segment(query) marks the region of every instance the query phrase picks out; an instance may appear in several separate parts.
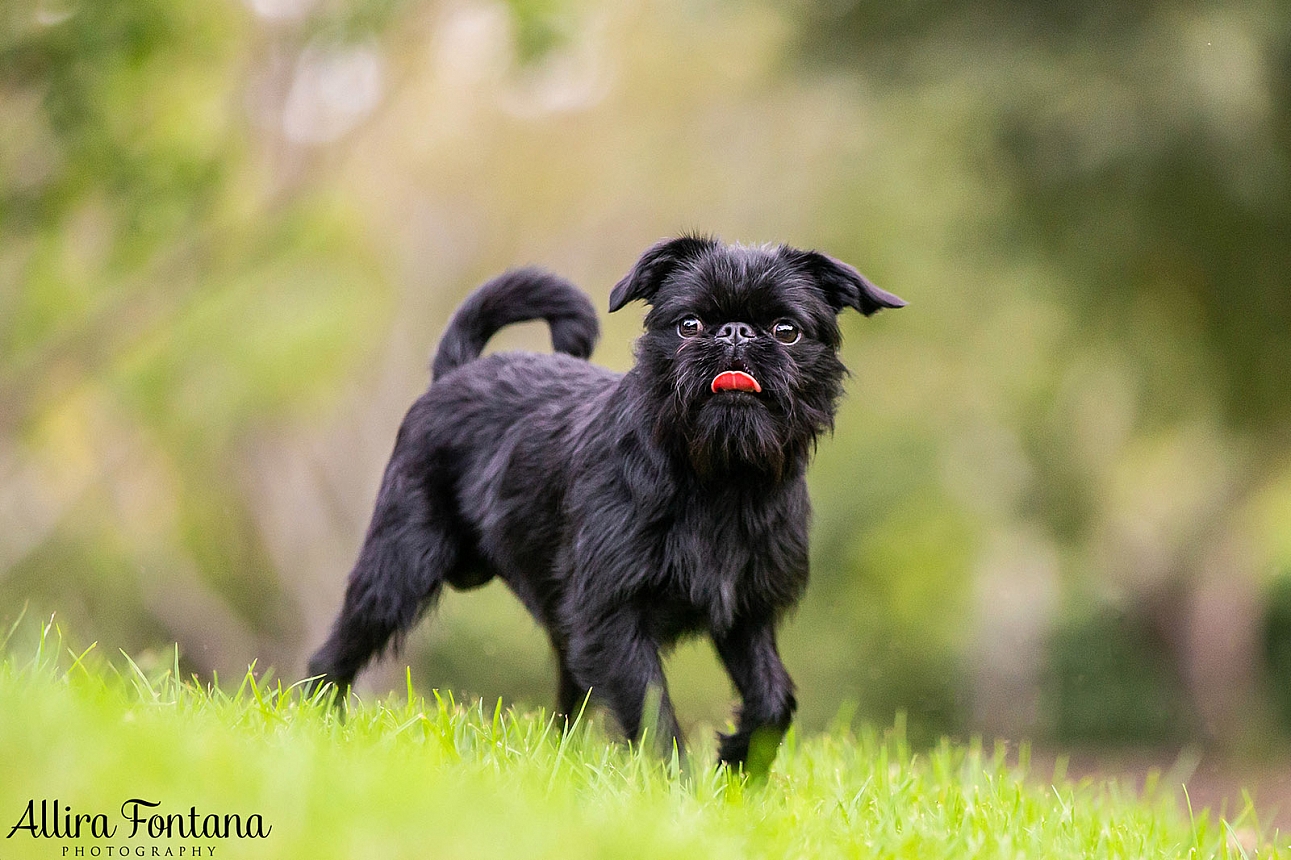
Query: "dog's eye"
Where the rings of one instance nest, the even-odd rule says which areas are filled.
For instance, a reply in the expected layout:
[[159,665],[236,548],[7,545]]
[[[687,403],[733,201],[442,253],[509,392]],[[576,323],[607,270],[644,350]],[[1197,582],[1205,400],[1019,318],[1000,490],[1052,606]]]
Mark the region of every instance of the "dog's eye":
[[772,328],[772,333],[776,340],[784,344],[793,344],[799,341],[802,334],[798,326],[793,322],[786,320],[782,320],[775,323]]
[[677,327],[679,335],[685,338],[694,337],[701,333],[703,329],[703,324],[697,317],[687,317],[680,321]]

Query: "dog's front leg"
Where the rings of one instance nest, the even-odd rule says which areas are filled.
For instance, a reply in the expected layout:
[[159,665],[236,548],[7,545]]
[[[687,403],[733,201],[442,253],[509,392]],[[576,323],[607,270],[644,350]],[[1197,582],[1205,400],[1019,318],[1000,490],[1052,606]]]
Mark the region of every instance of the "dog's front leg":
[[665,681],[657,643],[645,633],[635,613],[623,608],[605,613],[594,624],[580,625],[570,633],[568,644],[568,666],[580,687],[591,689],[593,697],[603,701],[614,714],[628,739],[637,742],[645,729],[649,741],[666,756],[675,748],[684,755],[684,743]]
[[790,723],[796,706],[793,683],[783,665],[776,647],[773,622],[769,619],[745,620],[738,621],[730,631],[714,636],[716,648],[742,699],[737,729],[734,733],[721,736],[720,760],[733,767],[741,767],[752,776],[764,776],[775,756],[780,742]]

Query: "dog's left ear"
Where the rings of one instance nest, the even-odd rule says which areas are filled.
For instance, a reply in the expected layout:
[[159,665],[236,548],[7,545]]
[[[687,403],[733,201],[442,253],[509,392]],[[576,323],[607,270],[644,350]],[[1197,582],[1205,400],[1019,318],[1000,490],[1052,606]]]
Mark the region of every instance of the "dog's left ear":
[[899,308],[908,304],[903,299],[876,286],[851,266],[825,254],[813,251],[801,251],[785,248],[786,252],[815,279],[835,312],[839,312],[846,307],[851,307],[868,316],[884,308]]
[[615,312],[631,301],[638,299],[650,302],[668,274],[680,264],[718,246],[714,238],[688,235],[659,242],[646,251],[629,272],[612,290],[609,303],[609,312]]

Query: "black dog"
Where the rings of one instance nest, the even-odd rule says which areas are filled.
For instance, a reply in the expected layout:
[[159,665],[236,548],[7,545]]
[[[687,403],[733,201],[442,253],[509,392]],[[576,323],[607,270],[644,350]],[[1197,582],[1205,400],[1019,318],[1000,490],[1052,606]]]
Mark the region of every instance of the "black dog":
[[[736,733],[721,738],[721,761],[744,766],[756,733],[753,767],[766,767],[795,710],[793,685],[775,648],[775,624],[804,591],[808,576],[808,498],[803,474],[819,434],[830,429],[845,370],[836,354],[841,339],[835,316],[847,306],[866,314],[905,304],[830,256],[788,248],[725,246],[708,238],[684,237],[655,245],[611,292],[610,312],[638,298],[651,304],[633,368],[623,376],[586,363],[598,334],[594,309],[584,295],[562,278],[532,269],[509,272],[481,287],[465,301],[447,327],[433,364],[433,385],[411,408],[400,429],[365,540],[331,636],[310,662],[310,672],[345,689],[368,660],[409,629],[447,584],[467,590],[500,576],[546,629],[559,660],[559,713],[573,714],[589,692],[611,709],[629,738],[640,736],[648,690],[660,696],[656,737],[669,744],[681,739],[661,669],[660,652],[685,635],[708,632],[743,701]],[[555,354],[508,353],[479,357],[488,338],[506,324],[540,318],[549,321]]]

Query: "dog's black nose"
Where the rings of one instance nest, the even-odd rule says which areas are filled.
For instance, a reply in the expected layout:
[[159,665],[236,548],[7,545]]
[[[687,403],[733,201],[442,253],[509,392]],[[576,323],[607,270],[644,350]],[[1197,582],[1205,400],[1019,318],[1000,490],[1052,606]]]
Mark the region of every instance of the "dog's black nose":
[[736,345],[754,338],[756,333],[751,326],[742,322],[731,322],[723,325],[715,335],[716,339]]

